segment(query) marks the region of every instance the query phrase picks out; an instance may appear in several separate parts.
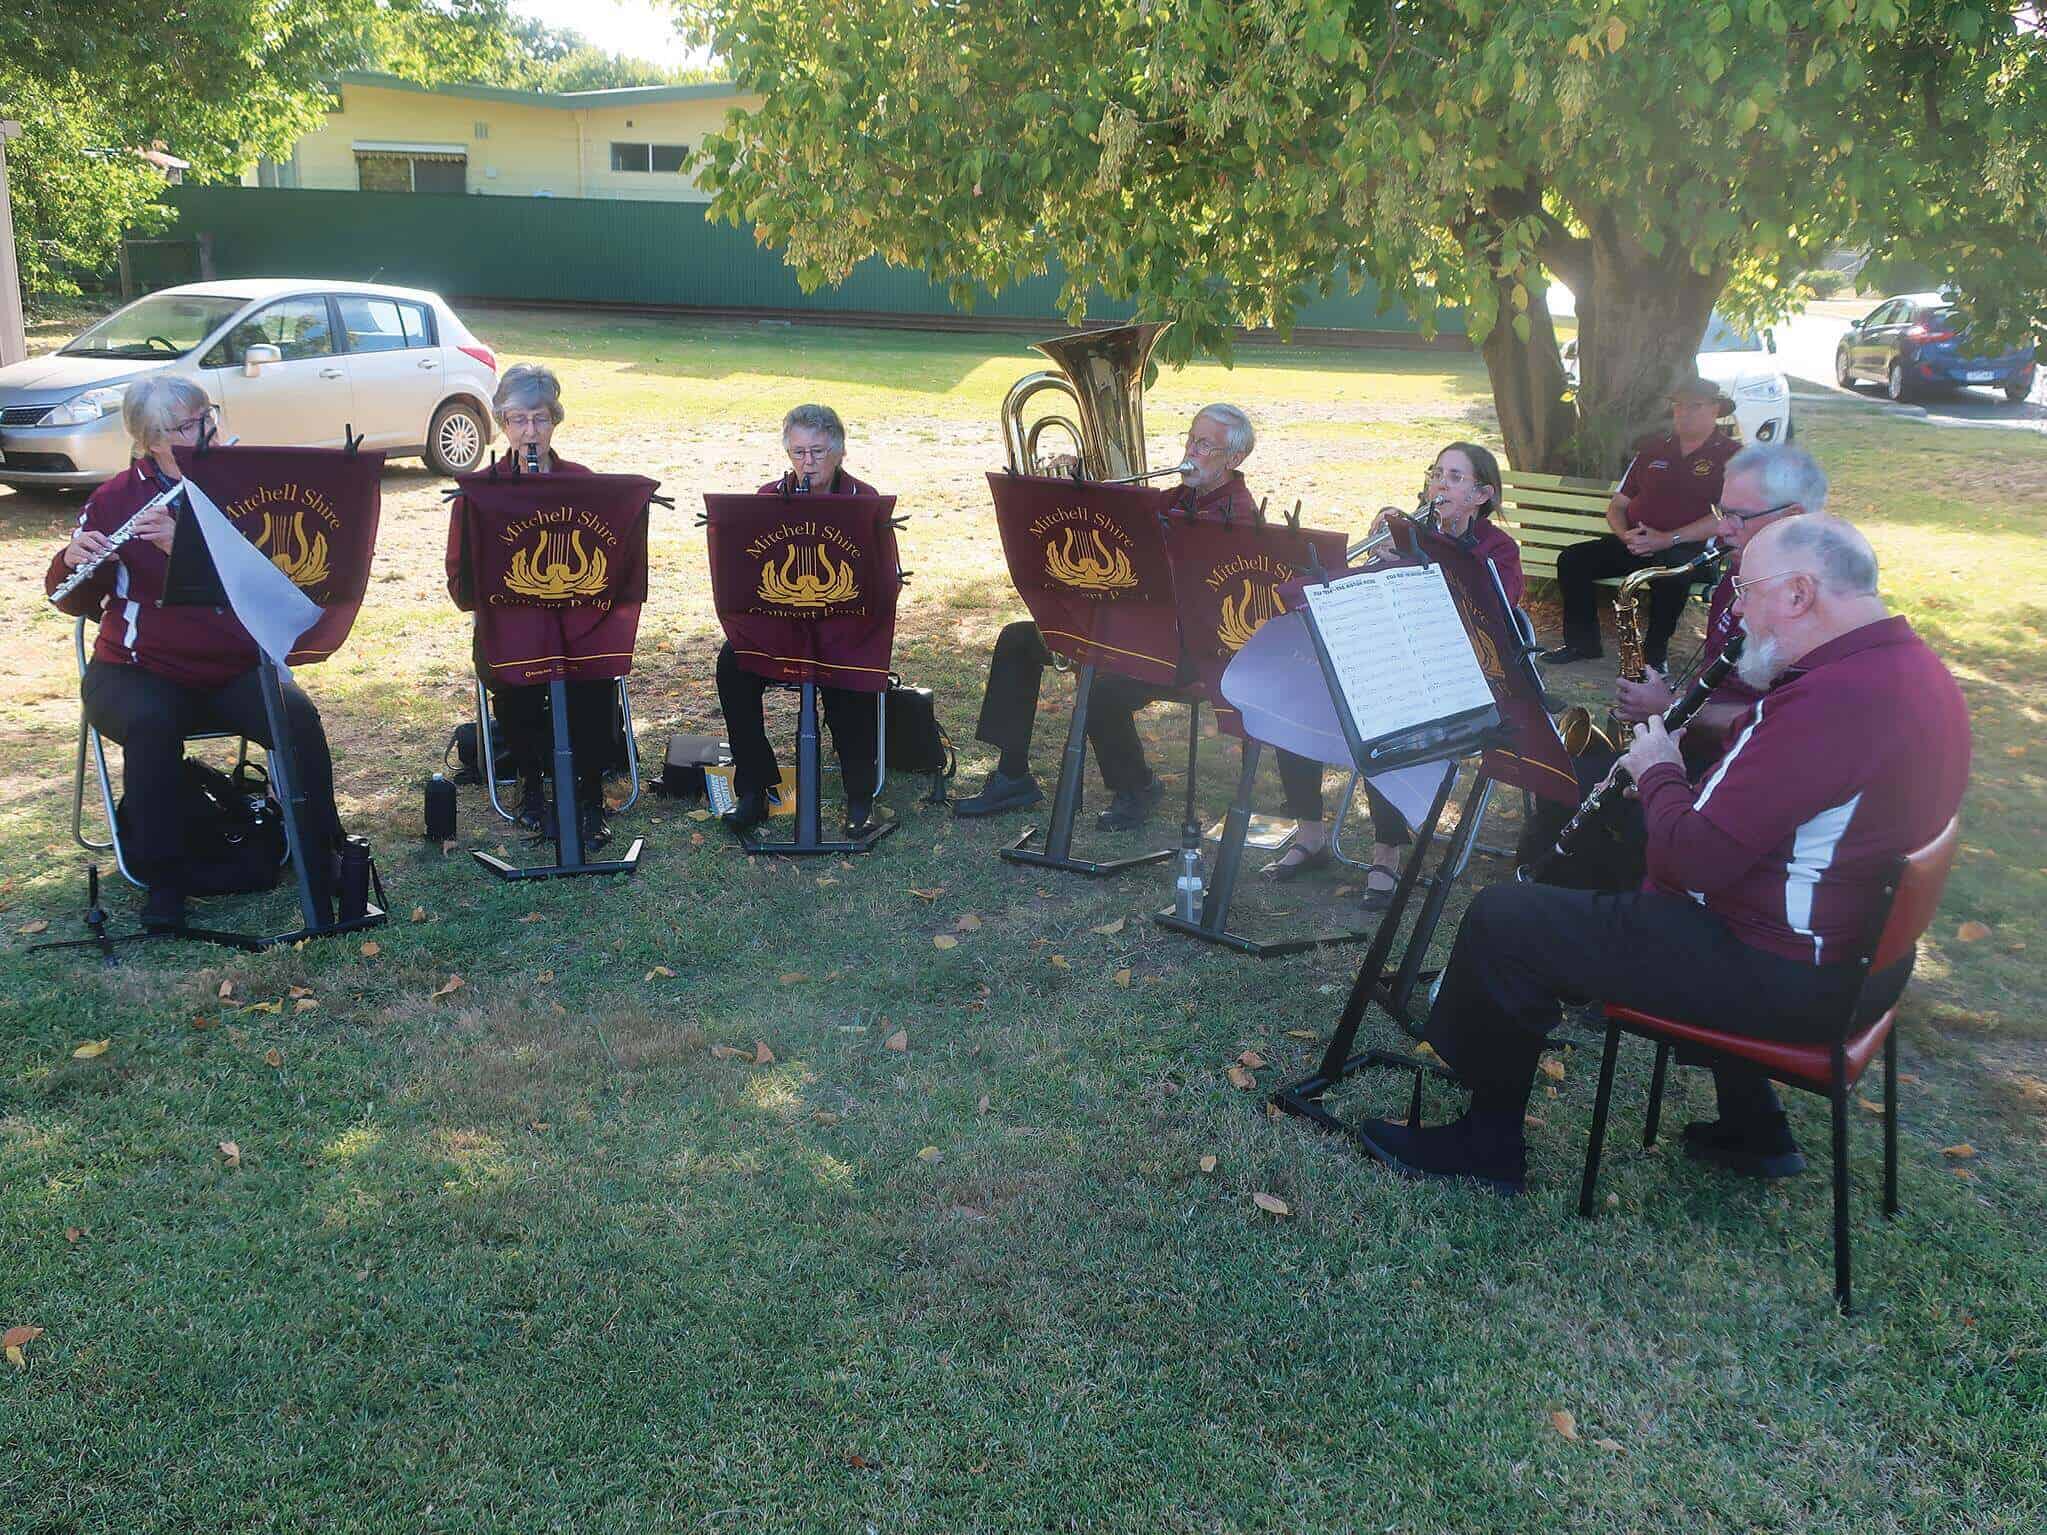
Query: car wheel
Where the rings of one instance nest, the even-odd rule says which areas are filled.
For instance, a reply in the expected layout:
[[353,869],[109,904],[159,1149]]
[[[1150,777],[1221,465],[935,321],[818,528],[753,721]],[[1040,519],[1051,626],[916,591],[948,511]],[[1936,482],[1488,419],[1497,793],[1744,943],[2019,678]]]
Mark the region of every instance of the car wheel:
[[2022,403],[2028,399],[2032,391],[2034,376],[2029,374],[2007,380],[2003,386],[2003,391],[2008,401],[2015,404]]
[[482,461],[489,438],[489,427],[481,412],[470,402],[458,400],[444,403],[433,416],[424,455],[429,466],[441,474],[453,476],[469,472]]
[[1914,392],[1902,360],[1893,357],[1886,374],[1886,393],[1888,398],[1896,402],[1905,402],[1910,400]]
[[1836,349],[1835,368],[1837,384],[1844,389],[1852,389],[1856,382],[1849,349],[1845,343]]

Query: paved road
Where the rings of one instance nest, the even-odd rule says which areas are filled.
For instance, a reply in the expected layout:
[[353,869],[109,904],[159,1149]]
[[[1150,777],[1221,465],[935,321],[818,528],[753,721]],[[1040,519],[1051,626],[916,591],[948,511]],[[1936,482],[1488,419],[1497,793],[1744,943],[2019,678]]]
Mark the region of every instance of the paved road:
[[1935,396],[1913,404],[1899,406],[1885,399],[1877,385],[1865,385],[1850,393],[1834,384],[1834,356],[1838,341],[1850,323],[1838,306],[1823,304],[1777,326],[1780,365],[1794,382],[1794,422],[1801,410],[1855,409],[1858,403],[1869,410],[1910,416],[1940,425],[2029,430],[2047,435],[2047,369],[2039,372],[2031,399],[2017,404],[2006,401],[2001,392],[1970,388],[1949,396]]

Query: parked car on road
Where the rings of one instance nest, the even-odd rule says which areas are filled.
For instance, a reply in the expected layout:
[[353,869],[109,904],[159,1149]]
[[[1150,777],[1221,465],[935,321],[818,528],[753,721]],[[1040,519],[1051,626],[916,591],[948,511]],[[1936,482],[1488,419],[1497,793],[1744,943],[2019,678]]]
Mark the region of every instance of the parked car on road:
[[1889,398],[1903,402],[1922,394],[1980,385],[2000,389],[2012,403],[2026,400],[2035,380],[2035,354],[2031,345],[1992,357],[1968,354],[1968,330],[1952,301],[1938,292],[1892,296],[1848,328],[1837,347],[1835,362],[1837,383],[1847,389],[1866,379],[1882,382]]
[[368,447],[395,457],[421,456],[441,474],[461,473],[481,463],[490,439],[496,357],[436,294],[419,290],[358,283],[281,278],[206,282],[160,290],[108,315],[55,353],[0,368],[0,484],[93,487],[128,464],[131,446],[120,416],[125,385],[152,372],[171,371],[196,380],[221,411],[221,435],[251,444],[336,447],[352,429]]
[[[1736,426],[1743,443],[1787,441],[1794,436],[1788,383],[1775,358],[1775,336],[1767,330],[1758,335],[1738,331],[1715,311],[1710,317],[1695,360],[1700,375],[1715,383],[1734,401]],[[1575,337],[1564,344],[1562,352],[1566,377],[1575,389],[1579,380],[1578,347]]]

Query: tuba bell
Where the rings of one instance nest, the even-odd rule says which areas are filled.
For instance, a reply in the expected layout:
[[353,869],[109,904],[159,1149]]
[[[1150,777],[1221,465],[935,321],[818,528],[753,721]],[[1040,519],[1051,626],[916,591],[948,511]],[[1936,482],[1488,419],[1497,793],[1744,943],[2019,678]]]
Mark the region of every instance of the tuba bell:
[[[1072,439],[1085,477],[1096,482],[1133,482],[1179,471],[1181,466],[1148,474],[1142,405],[1144,378],[1153,347],[1172,321],[1143,323],[1057,336],[1033,345],[1056,366],[1026,375],[1008,391],[1000,411],[1010,471],[1020,474],[1043,475],[1047,459],[1038,452],[1041,434],[1056,426]],[[1073,402],[1074,416],[1046,414],[1026,424],[1023,409],[1035,396],[1046,391],[1065,394]]]

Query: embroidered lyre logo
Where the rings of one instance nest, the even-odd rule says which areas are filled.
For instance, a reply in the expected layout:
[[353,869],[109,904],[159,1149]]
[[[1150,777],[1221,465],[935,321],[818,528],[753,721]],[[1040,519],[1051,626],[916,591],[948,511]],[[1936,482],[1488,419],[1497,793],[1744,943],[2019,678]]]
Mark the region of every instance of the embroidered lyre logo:
[[805,550],[793,542],[786,546],[779,566],[772,558],[764,564],[757,595],[763,602],[790,607],[821,609],[853,600],[860,594],[850,560],[834,560],[823,542]]
[[273,565],[302,589],[314,588],[325,582],[330,574],[328,545],[325,535],[316,529],[309,541],[305,528],[305,511],[264,510],[262,528],[255,546],[268,557]]
[[534,599],[559,600],[600,594],[608,582],[608,563],[602,549],[585,549],[581,530],[567,532],[541,532],[530,549],[522,548],[513,554],[505,575],[505,587],[518,595]]
[[1110,550],[1099,531],[1090,530],[1083,535],[1078,529],[1068,527],[1057,541],[1046,543],[1045,562],[1047,574],[1063,585],[1091,591],[1113,591],[1137,586],[1138,580],[1127,554],[1122,549]]

